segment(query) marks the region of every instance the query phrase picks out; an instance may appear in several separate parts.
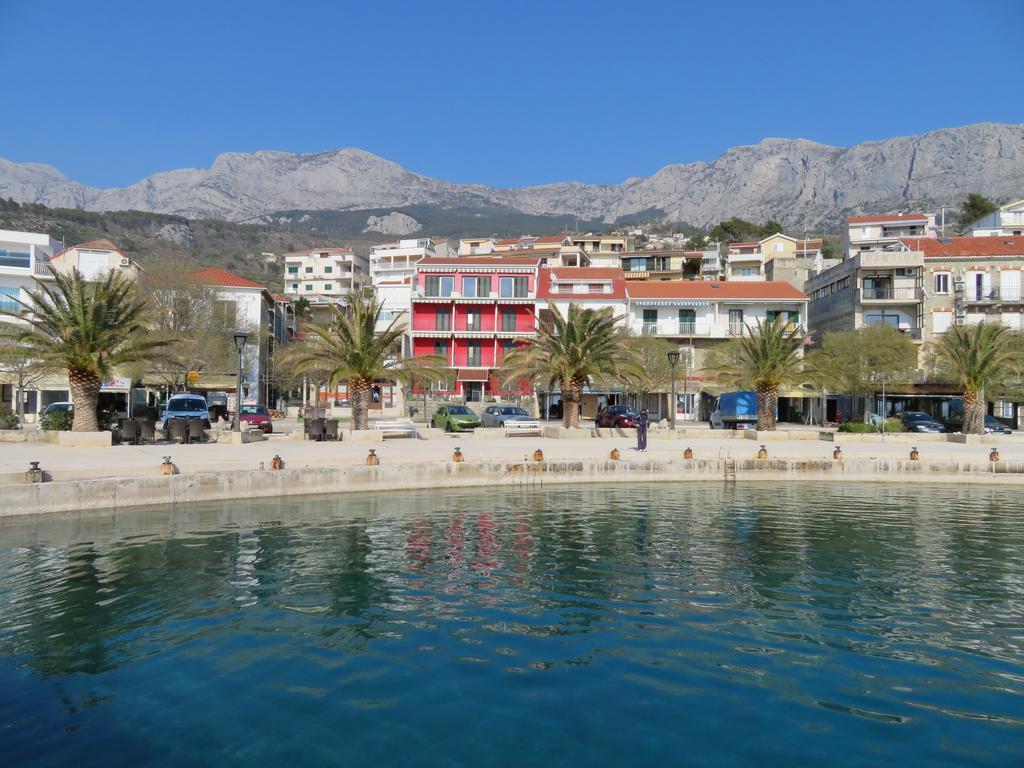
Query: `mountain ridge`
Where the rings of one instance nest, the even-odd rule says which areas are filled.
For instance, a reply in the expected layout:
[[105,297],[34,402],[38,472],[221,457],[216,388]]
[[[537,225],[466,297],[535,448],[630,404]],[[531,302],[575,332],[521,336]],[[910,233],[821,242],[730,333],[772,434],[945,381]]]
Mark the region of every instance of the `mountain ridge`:
[[589,184],[573,181],[509,188],[451,182],[418,174],[392,161],[353,146],[306,154],[269,150],[219,153],[209,168],[183,168],[155,173],[127,187],[102,189],[70,180],[56,167],[39,162],[16,163],[0,158],[0,196],[23,202],[96,211],[133,210],[245,222],[286,210],[357,210],[429,205],[459,209],[506,209],[532,215],[569,216],[612,222],[645,212],[660,211],[665,220],[705,227],[732,216],[762,221],[772,217],[788,227],[820,228],[846,215],[955,203],[967,193],[975,191],[997,199],[1020,196],[1024,187],[1024,124],[980,123],[916,135],[869,141],[843,148],[804,139],[768,137],[757,143],[728,148],[714,160],[667,164],[649,176],[633,176],[617,184]]

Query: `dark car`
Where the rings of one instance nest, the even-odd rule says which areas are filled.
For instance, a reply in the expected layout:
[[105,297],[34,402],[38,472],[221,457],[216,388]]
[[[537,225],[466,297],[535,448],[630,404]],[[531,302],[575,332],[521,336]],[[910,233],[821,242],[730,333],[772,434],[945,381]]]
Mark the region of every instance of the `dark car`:
[[243,404],[241,408],[240,417],[242,423],[247,428],[258,428],[265,434],[269,434],[273,432],[272,420],[267,407],[263,405],[245,405]]
[[984,418],[984,432],[990,434],[999,434],[1008,435],[1012,434],[1013,430],[1002,422],[990,415],[986,414]]
[[909,432],[928,433],[942,433],[946,431],[945,427],[934,419],[931,415],[924,412],[907,411],[899,415],[904,426]]
[[639,412],[631,406],[621,405],[613,405],[605,408],[598,413],[595,420],[598,427],[636,428],[639,417]]

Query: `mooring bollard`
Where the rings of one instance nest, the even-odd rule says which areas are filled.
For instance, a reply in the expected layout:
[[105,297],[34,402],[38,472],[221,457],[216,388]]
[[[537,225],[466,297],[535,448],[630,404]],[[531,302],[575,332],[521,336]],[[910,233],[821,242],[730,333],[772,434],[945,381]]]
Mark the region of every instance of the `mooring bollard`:
[[765,445],[762,444],[758,450],[756,458],[760,460],[767,459],[768,457],[768,453]]
[[365,464],[368,465],[375,466],[380,464],[380,459],[376,454],[375,449],[369,449],[369,452],[365,460]]
[[911,449],[909,457],[911,461],[915,461],[919,459],[919,452],[916,446]]
[[533,456],[533,460],[536,462],[544,462],[544,455],[542,450],[539,448],[534,451]]
[[832,456],[834,460],[842,460],[842,452],[841,447],[837,445],[834,449]]
[[271,467],[272,470],[282,470],[284,467],[284,463],[282,459],[279,455],[275,454],[272,460]]
[[999,452],[997,448],[992,448],[990,452],[989,457],[990,462],[997,462],[1000,460],[1000,456]]
[[464,461],[463,455],[459,447],[455,447],[452,457],[452,461],[456,463],[460,463]]
[[31,461],[29,470],[26,473],[26,481],[30,483],[40,483],[44,482],[44,472],[40,467],[40,461]]
[[683,451],[683,460],[692,460],[694,456],[692,448],[688,447]]
[[617,448],[613,448],[610,453],[610,460],[615,461],[620,460],[620,452]]

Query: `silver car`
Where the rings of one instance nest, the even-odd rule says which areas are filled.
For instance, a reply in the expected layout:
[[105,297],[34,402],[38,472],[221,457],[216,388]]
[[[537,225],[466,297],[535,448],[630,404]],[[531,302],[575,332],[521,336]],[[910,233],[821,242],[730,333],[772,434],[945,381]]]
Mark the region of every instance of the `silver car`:
[[540,423],[524,409],[518,406],[508,405],[491,405],[484,410],[481,419],[483,427],[492,427],[503,428],[507,431],[540,431]]

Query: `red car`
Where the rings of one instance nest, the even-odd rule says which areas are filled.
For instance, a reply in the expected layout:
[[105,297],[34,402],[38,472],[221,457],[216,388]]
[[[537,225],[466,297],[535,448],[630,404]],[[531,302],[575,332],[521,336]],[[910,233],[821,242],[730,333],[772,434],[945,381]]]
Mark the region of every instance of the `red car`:
[[597,427],[636,428],[640,413],[630,406],[622,405],[613,405],[604,409],[597,414],[595,421]]
[[263,433],[268,434],[273,432],[272,420],[267,407],[262,405],[243,405],[241,408],[241,420],[242,424],[249,428],[259,428]]

